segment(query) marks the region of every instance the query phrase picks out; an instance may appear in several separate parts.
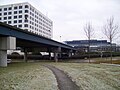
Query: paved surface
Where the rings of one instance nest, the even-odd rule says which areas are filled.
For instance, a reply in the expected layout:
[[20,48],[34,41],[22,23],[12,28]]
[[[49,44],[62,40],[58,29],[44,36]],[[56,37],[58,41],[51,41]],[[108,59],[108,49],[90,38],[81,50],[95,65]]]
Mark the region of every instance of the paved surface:
[[68,76],[61,70],[60,70],[57,68],[53,66],[47,65],[43,65],[46,67],[50,69],[54,74],[57,80],[58,84],[58,88],[61,90],[80,90],[80,89]]

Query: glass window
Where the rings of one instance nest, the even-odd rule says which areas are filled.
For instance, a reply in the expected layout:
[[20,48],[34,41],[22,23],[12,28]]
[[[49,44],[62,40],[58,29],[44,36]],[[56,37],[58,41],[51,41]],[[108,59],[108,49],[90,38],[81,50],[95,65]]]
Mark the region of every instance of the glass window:
[[22,10],[20,10],[19,13],[22,13]]
[[28,5],[25,5],[25,8],[28,8]]
[[2,19],[0,16],[0,21]]
[[8,17],[4,17],[4,20],[8,19],[6,18]]
[[26,20],[25,18],[25,22],[28,22],[27,18]]
[[17,9],[17,6],[15,6],[14,9]]
[[14,19],[18,18],[16,17],[18,16],[14,16]]
[[12,10],[12,7],[9,7],[8,10]]
[[22,24],[21,24],[19,25],[18,26],[18,27],[22,27]]
[[0,17],[2,14],[3,13],[0,13]]
[[0,10],[1,11],[2,11],[1,7]]
[[28,15],[25,15],[25,19],[28,19]]
[[5,12],[4,15],[7,15],[7,12]]
[[13,12],[8,12],[8,15],[11,15],[12,13]]
[[17,23],[17,20],[14,20],[14,23]]
[[30,15],[32,15],[32,12],[30,12]]
[[11,24],[11,21],[8,21],[8,24]]
[[19,18],[22,18],[22,15],[19,15]]
[[32,15],[33,16],[34,16],[33,12]]
[[32,22],[32,25],[34,25],[34,22]]
[[19,9],[22,9],[22,6],[19,6]]
[[17,14],[17,11],[14,11],[14,14]]
[[11,19],[11,16],[9,16],[8,19]]
[[24,27],[28,27],[28,24],[24,24]]
[[28,10],[25,10],[25,13],[28,13]]
[[7,11],[7,8],[4,8],[4,11]]
[[19,20],[19,23],[22,23],[22,20]]

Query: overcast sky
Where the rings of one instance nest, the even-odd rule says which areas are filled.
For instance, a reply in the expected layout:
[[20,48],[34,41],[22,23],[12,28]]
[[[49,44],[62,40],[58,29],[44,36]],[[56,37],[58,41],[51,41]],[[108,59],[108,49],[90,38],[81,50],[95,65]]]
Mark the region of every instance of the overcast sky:
[[[16,3],[24,2],[28,2],[33,5],[33,6],[39,10],[44,14],[48,16],[53,22],[53,39],[58,41],[73,40],[79,40],[86,39],[86,37],[83,29],[84,25],[88,22],[91,22],[94,28],[95,33],[93,38],[96,39],[100,39],[103,37],[105,38],[102,32],[102,27],[106,22],[106,21],[109,17],[114,16],[115,20],[116,23],[120,25],[120,0],[0,0],[0,5]],[[114,41],[118,43],[119,40]],[[60,37],[61,35],[61,39]]]

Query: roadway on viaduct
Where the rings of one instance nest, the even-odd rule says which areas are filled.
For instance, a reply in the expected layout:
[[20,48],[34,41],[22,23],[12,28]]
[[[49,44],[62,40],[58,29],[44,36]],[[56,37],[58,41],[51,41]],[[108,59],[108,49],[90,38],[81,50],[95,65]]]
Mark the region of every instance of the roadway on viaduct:
[[68,53],[70,57],[71,55],[71,53],[77,51],[72,47],[67,45],[56,41],[51,39],[46,38],[32,33],[18,28],[12,26],[4,23],[0,22],[0,66],[7,66],[7,50],[13,49],[17,49],[15,48],[18,47],[24,48],[24,57],[26,58],[24,58],[27,62],[27,53],[30,49],[30,51],[35,50],[45,52],[49,52],[49,56],[51,59],[51,52],[54,53],[54,58],[56,62],[58,59],[58,54],[64,53]]

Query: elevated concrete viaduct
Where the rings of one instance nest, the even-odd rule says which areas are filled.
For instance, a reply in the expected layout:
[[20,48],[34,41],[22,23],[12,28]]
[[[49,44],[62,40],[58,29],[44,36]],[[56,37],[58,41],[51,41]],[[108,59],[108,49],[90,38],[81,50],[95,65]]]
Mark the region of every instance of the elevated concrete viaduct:
[[[20,47],[24,48],[24,58],[26,62],[27,60],[27,53],[29,49],[33,50],[33,51],[37,50],[47,52],[49,52],[49,57],[51,60],[51,52],[54,53],[54,59],[57,63],[58,59],[58,52],[59,54],[64,53],[69,53],[69,56],[71,56],[71,53],[75,52],[76,50],[72,47],[62,43],[58,42],[57,41],[46,38],[23,30],[4,23],[0,22],[0,66],[7,66],[7,50],[16,49],[16,47]],[[61,56],[60,54],[59,56]]]

